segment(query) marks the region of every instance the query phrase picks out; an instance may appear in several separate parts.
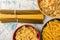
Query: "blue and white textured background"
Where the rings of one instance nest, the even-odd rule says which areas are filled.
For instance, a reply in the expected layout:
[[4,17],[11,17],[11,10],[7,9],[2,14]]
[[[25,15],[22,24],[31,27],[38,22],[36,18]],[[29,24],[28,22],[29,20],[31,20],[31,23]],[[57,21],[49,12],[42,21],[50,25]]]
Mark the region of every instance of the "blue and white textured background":
[[[0,9],[5,9],[14,10],[12,9],[17,10],[34,10],[38,9],[39,10],[37,3],[37,0],[0,0]],[[17,22],[13,23],[14,22],[10,23],[0,23],[0,40],[12,40],[13,33],[16,29],[17,28],[23,24],[24,23],[15,23]],[[44,24],[30,24],[36,27],[37,29],[41,31],[42,28]],[[49,19],[46,17],[44,21],[44,23],[48,21]]]
[[0,8],[3,9],[18,9],[23,10],[21,9],[25,10],[23,9],[29,9],[27,10],[32,9],[38,9],[36,2],[37,4],[37,0],[0,0]]

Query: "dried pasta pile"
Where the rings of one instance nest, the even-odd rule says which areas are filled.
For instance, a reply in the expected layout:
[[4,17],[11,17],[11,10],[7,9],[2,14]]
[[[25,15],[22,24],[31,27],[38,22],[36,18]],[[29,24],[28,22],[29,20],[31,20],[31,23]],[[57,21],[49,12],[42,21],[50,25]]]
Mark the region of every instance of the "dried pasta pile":
[[19,29],[16,33],[16,35],[15,39],[18,40],[38,40],[37,34],[38,32],[34,29],[33,28],[28,26],[29,27],[24,26],[23,27]]
[[45,40],[60,40],[60,21],[56,20],[52,21],[49,21],[51,22],[47,23],[46,27],[44,27],[42,34],[42,39]]
[[41,9],[44,13],[45,14],[52,17],[60,17],[60,0],[41,0],[39,3],[39,5]]

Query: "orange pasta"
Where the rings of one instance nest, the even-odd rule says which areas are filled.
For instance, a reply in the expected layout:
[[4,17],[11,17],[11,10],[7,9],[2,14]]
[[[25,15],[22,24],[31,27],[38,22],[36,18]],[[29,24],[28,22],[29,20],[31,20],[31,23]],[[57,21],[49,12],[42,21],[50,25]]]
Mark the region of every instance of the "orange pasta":
[[42,39],[45,40],[60,40],[60,21],[56,20],[52,21],[49,21],[51,22],[47,23],[46,27],[43,29],[42,35]]

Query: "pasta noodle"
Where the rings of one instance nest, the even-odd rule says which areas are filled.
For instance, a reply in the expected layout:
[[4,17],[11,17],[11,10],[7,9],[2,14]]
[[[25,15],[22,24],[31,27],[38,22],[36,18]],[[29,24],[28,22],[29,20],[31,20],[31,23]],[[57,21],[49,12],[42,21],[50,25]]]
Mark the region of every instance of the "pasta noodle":
[[52,17],[60,17],[60,0],[41,0],[39,3],[39,7],[42,9],[40,10],[44,12],[44,14],[45,14]]
[[44,27],[42,34],[42,39],[45,40],[60,40],[60,21],[56,20],[52,20],[54,21],[49,21],[51,22],[47,23],[46,27]]
[[39,33],[36,31],[36,30],[29,26],[28,27],[24,26],[23,27],[18,30],[17,30],[15,39],[18,40],[38,40],[37,34]]

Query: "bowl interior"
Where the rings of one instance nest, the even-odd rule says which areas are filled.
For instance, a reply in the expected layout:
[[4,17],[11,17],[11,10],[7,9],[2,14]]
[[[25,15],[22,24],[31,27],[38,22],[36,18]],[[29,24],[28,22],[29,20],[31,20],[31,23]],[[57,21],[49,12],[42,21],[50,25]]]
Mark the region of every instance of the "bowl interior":
[[[52,19],[45,23],[45,24],[42,29],[41,36],[42,37],[42,33],[44,28],[46,27],[47,23],[50,23],[48,22],[56,20],[60,21],[60,18],[54,18],[56,19]],[[42,40],[43,40],[44,39],[42,39]]]
[[[42,11],[41,6],[40,8],[40,4],[42,0],[37,0],[39,9],[40,9],[40,12],[46,16],[50,18],[60,18],[60,16],[50,16],[44,13],[46,12]],[[51,15],[52,15],[52,14],[51,13]]]
[[23,25],[21,26],[15,30],[14,34],[13,35],[13,40],[17,40],[15,38],[17,30],[18,30],[24,26],[28,27],[28,26],[33,28],[34,29],[38,32],[37,36],[39,40],[40,40],[40,33],[37,29],[30,25]]
[[50,20],[46,23],[43,28],[47,25],[47,23],[49,23],[51,21],[56,20],[60,21],[60,19],[58,18],[54,18],[56,19],[52,19]]

